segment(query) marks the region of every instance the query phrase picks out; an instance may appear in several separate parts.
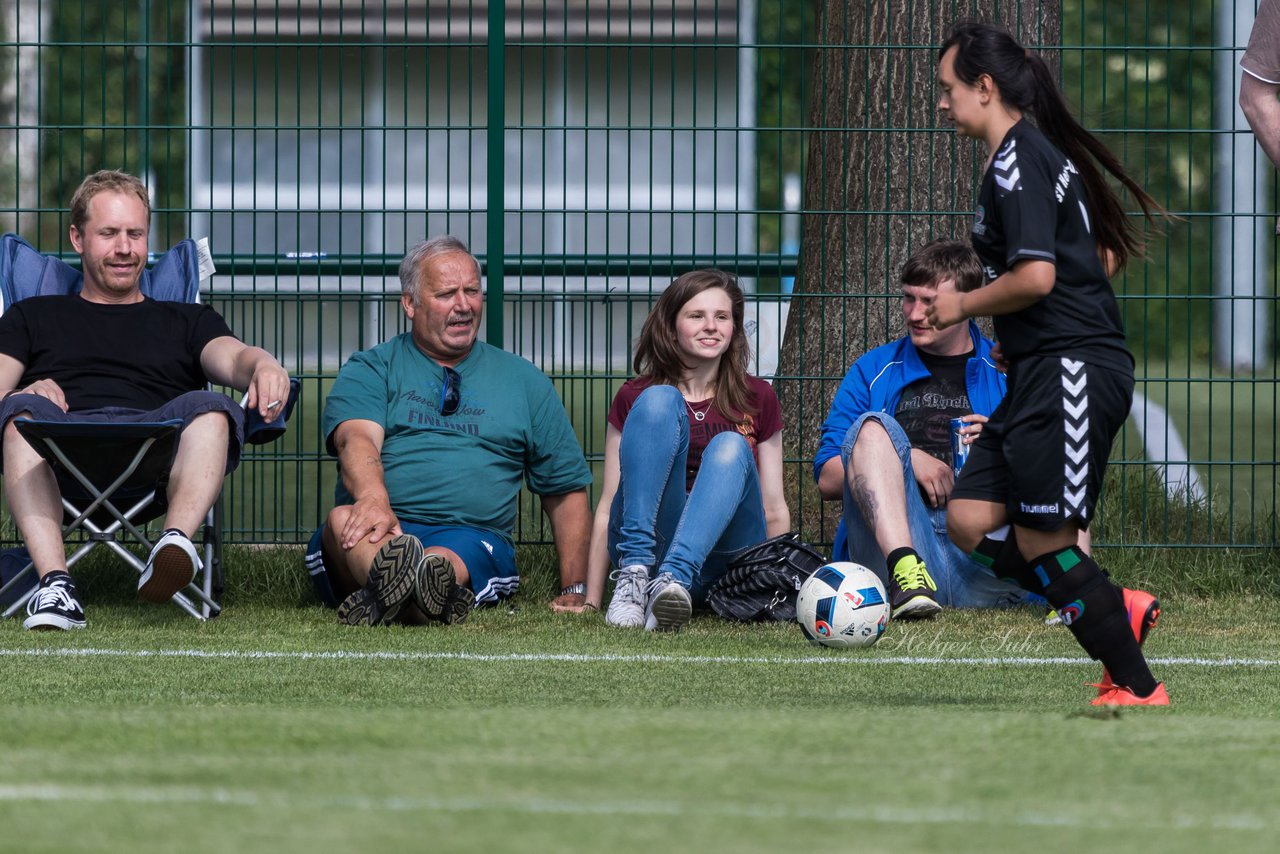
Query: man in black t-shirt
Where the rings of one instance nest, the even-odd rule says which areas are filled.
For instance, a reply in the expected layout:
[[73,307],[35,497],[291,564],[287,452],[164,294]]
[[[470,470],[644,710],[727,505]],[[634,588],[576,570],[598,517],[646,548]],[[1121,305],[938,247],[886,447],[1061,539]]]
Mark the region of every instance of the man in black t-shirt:
[[951,544],[946,532],[945,509],[954,484],[950,419],[964,417],[967,437],[975,437],[1005,393],[1005,380],[991,356],[992,345],[972,323],[937,331],[925,321],[925,310],[940,292],[973,290],[981,285],[982,271],[971,248],[957,241],[939,240],[926,245],[905,263],[900,278],[907,336],[869,351],[854,364],[840,385],[825,423],[814,472],[825,500],[843,499],[842,527],[837,533],[836,558],[848,557],[873,569],[885,581],[895,619],[933,616],[943,607],[992,607],[1025,601],[1025,592],[1001,580]]
[[243,434],[243,410],[224,395],[203,390],[208,381],[248,391],[244,403],[270,421],[280,412],[289,392],[289,375],[269,353],[236,340],[219,315],[207,306],[153,301],[140,293],[139,281],[147,257],[150,205],[147,189],[135,176],[105,170],[87,177],[71,200],[70,242],[82,259],[83,285],[78,295],[33,297],[7,307],[0,321],[0,421],[3,425],[3,480],[6,503],[32,557],[41,584],[28,603],[27,629],[71,629],[85,626],[84,614],[66,568],[60,491],[50,465],[17,433],[12,421],[21,415],[43,420],[146,421],[180,419],[184,422],[168,482],[165,529],[152,551],[139,582],[139,595],[146,601],[165,602],[192,580],[200,562],[191,538],[216,499],[224,476],[237,465]]

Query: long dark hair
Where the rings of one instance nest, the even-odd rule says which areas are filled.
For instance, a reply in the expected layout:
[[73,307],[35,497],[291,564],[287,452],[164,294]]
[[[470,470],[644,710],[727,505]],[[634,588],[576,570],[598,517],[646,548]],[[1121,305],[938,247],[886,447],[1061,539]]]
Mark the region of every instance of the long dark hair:
[[1024,48],[1003,28],[978,22],[962,21],[955,24],[938,54],[939,60],[953,45],[957,48],[954,59],[955,75],[966,84],[975,85],[982,74],[989,75],[996,85],[1002,102],[1032,116],[1040,130],[1071,159],[1081,176],[1095,224],[1093,230],[1097,244],[1112,256],[1115,269],[1120,269],[1130,257],[1142,257],[1145,243],[1140,231],[1126,214],[1121,200],[1108,184],[1098,165],[1115,177],[1135,198],[1149,223],[1156,215],[1167,216],[1165,209],[1125,172],[1121,163],[1104,144],[1075,120],[1046,63],[1038,54]]
[[650,379],[653,384],[678,385],[688,369],[681,357],[676,329],[676,324],[681,308],[692,298],[705,291],[716,288],[724,290],[731,300],[734,329],[729,346],[721,357],[715,388],[715,405],[726,417],[739,420],[756,412],[754,400],[746,381],[750,349],[744,331],[744,300],[742,292],[732,275],[720,270],[708,268],[683,274],[664,290],[646,319],[636,344],[633,367],[636,374]]

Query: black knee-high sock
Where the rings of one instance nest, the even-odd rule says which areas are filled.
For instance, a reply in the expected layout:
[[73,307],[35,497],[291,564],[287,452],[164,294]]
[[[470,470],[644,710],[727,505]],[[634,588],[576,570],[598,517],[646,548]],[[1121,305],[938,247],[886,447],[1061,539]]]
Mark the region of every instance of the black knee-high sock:
[[1076,546],[1041,556],[1029,564],[1031,572],[1042,586],[1042,593],[1089,656],[1104,663],[1116,684],[1128,687],[1140,696],[1146,696],[1155,690],[1157,684],[1149,669],[1126,615],[1121,593],[1094,561]]
[[1017,585],[1031,592],[1040,593],[1043,587],[1033,573],[1030,565],[1021,554],[1017,546],[1015,530],[1010,525],[983,538],[977,547],[970,555],[975,561],[989,568],[998,578]]

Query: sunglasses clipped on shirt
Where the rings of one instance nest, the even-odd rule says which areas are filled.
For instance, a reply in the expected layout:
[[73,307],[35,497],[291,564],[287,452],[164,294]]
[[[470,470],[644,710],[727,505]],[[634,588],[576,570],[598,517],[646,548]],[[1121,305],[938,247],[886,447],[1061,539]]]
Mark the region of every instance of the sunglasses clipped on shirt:
[[449,367],[443,367],[444,373],[444,382],[442,386],[440,406],[440,414],[447,417],[456,413],[460,405],[461,387],[461,376],[457,371]]

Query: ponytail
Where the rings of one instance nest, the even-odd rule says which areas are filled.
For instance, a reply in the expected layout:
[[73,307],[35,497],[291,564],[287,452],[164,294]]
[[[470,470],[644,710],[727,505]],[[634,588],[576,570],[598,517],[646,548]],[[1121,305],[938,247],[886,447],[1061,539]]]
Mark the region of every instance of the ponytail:
[[1165,209],[1126,173],[1120,161],[1103,143],[1075,120],[1044,58],[1020,46],[1006,30],[990,25],[972,22],[957,22],[938,54],[940,59],[953,45],[957,47],[954,63],[957,78],[972,86],[983,73],[993,78],[1003,103],[1033,117],[1040,130],[1072,161],[1081,177],[1095,227],[1093,231],[1098,247],[1113,259],[1115,269],[1120,269],[1130,257],[1143,257],[1145,250],[1144,236],[1125,211],[1123,203],[1107,181],[1103,169],[1121,183],[1136,200],[1149,224],[1156,215],[1167,216]]
[[1165,214],[1163,207],[1126,173],[1119,159],[1097,138],[1075,120],[1046,63],[1038,54],[1029,54],[1027,60],[1033,84],[1034,97],[1030,111],[1042,132],[1075,164],[1084,184],[1086,198],[1096,224],[1095,239],[1099,247],[1114,256],[1116,268],[1122,268],[1130,257],[1144,257],[1145,241],[1141,232],[1126,212],[1121,200],[1108,183],[1099,164],[1122,184],[1139,204],[1147,221],[1152,222],[1156,214]]

